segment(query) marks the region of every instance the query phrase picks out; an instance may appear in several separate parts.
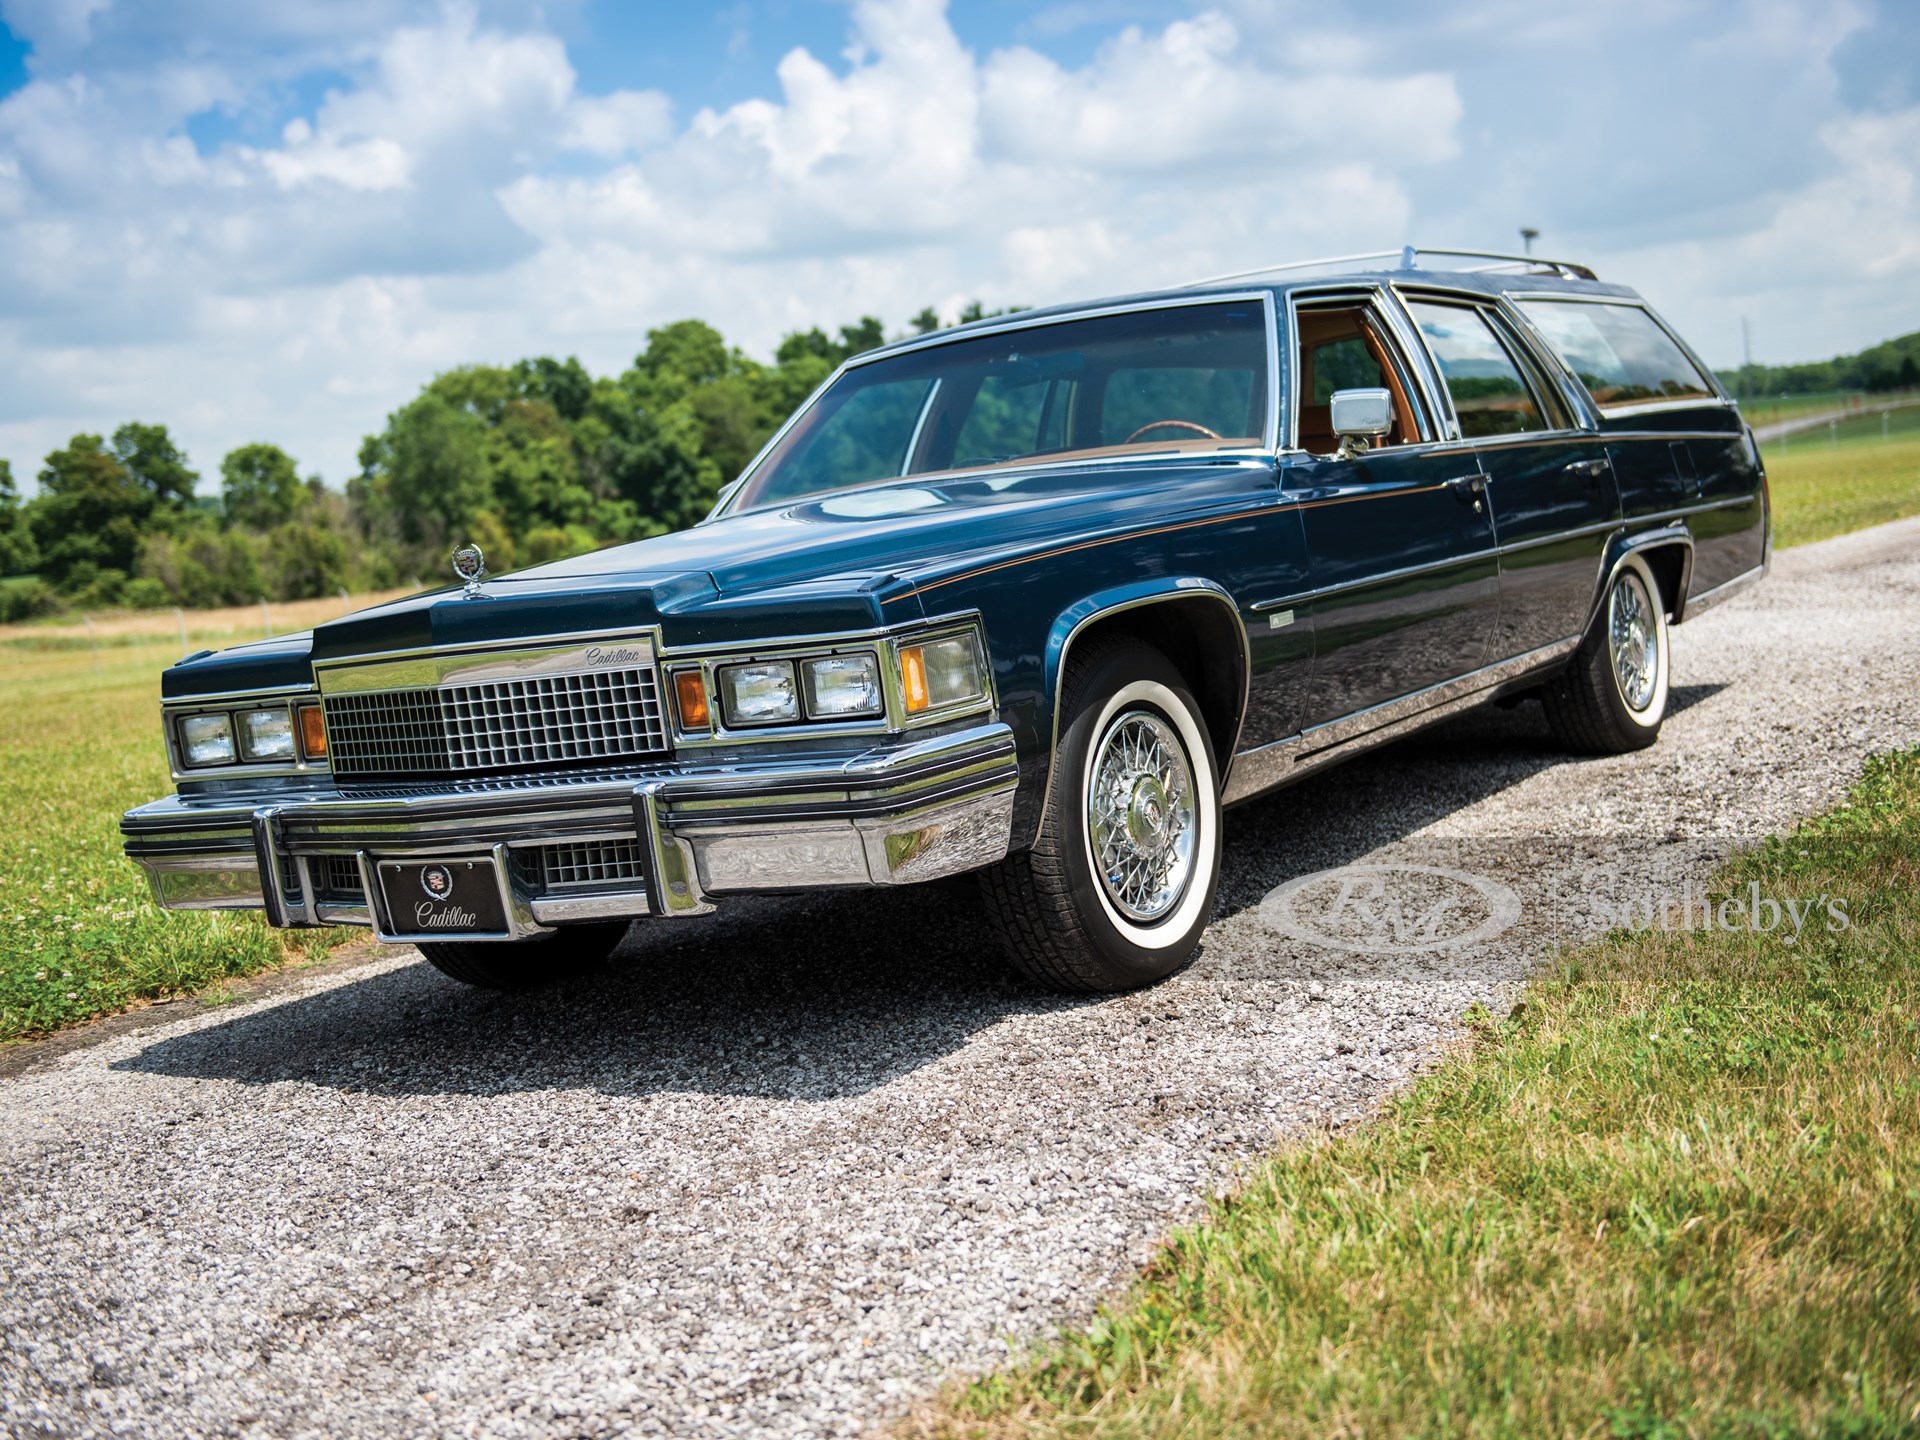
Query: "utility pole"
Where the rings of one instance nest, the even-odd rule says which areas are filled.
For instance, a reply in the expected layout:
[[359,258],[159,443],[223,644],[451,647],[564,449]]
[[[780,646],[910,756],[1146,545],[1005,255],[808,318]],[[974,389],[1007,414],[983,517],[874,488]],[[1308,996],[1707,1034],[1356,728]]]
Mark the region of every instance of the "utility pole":
[[1532,255],[1533,241],[1538,238],[1540,232],[1536,227],[1524,226],[1518,230],[1523,240],[1524,250],[1525,255]]
[[1744,314],[1741,318],[1744,363],[1743,370],[1743,389],[1751,390],[1753,359],[1750,319]]

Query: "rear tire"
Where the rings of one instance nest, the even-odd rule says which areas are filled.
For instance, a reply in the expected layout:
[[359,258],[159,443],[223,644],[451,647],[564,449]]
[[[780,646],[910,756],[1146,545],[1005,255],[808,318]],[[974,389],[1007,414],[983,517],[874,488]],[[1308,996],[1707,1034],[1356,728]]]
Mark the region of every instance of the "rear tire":
[[527,990],[579,972],[607,960],[627,932],[628,921],[563,926],[549,935],[526,940],[493,942],[461,941],[423,942],[417,946],[424,958],[439,971],[456,981],[479,988],[499,990]]
[[1160,652],[1137,641],[1117,637],[1091,642],[1073,657],[1062,695],[1062,727],[1042,829],[1034,847],[981,874],[982,891],[989,917],[1012,960],[1030,979],[1047,988],[1070,993],[1114,993],[1154,983],[1190,965],[1212,911],[1220,870],[1221,828],[1217,773],[1203,715],[1178,672]]
[[1645,560],[1632,554],[1620,565],[1591,629],[1566,669],[1543,686],[1544,711],[1557,741],[1575,753],[1618,754],[1649,747],[1657,740],[1667,708],[1669,692],[1668,628],[1660,588]]

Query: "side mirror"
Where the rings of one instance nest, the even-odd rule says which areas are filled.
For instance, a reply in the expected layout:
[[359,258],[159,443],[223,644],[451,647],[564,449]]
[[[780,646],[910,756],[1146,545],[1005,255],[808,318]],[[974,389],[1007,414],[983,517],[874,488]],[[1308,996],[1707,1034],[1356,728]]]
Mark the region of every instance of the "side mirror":
[[1392,406],[1390,392],[1383,388],[1337,390],[1331,397],[1331,429],[1343,440],[1353,439],[1374,440],[1389,433],[1392,427]]

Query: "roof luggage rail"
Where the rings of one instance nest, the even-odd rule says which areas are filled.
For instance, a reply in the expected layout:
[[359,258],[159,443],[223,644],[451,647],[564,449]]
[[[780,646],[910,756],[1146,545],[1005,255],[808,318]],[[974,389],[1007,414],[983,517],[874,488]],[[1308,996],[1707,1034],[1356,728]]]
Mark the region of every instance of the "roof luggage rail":
[[1404,246],[1397,250],[1362,253],[1257,267],[1189,282],[1186,289],[1267,275],[1317,270],[1417,270],[1421,256],[1444,257],[1489,262],[1454,268],[1475,273],[1519,269],[1520,273],[1552,274],[1571,279],[1598,280],[1594,270],[1581,263],[1538,256],[1463,249]]

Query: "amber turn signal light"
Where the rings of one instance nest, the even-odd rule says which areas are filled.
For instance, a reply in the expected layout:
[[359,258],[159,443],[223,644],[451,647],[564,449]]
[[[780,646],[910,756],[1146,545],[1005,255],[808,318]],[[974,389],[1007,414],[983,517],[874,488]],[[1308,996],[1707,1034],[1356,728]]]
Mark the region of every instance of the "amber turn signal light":
[[683,729],[710,729],[710,716],[709,703],[703,677],[698,670],[678,671],[675,676],[675,689],[680,721]]
[[325,759],[328,751],[324,715],[320,706],[303,706],[297,712],[302,751],[305,758],[311,760]]
[[921,647],[902,648],[900,655],[905,709],[910,713],[917,713],[928,709],[930,699],[924,653]]

